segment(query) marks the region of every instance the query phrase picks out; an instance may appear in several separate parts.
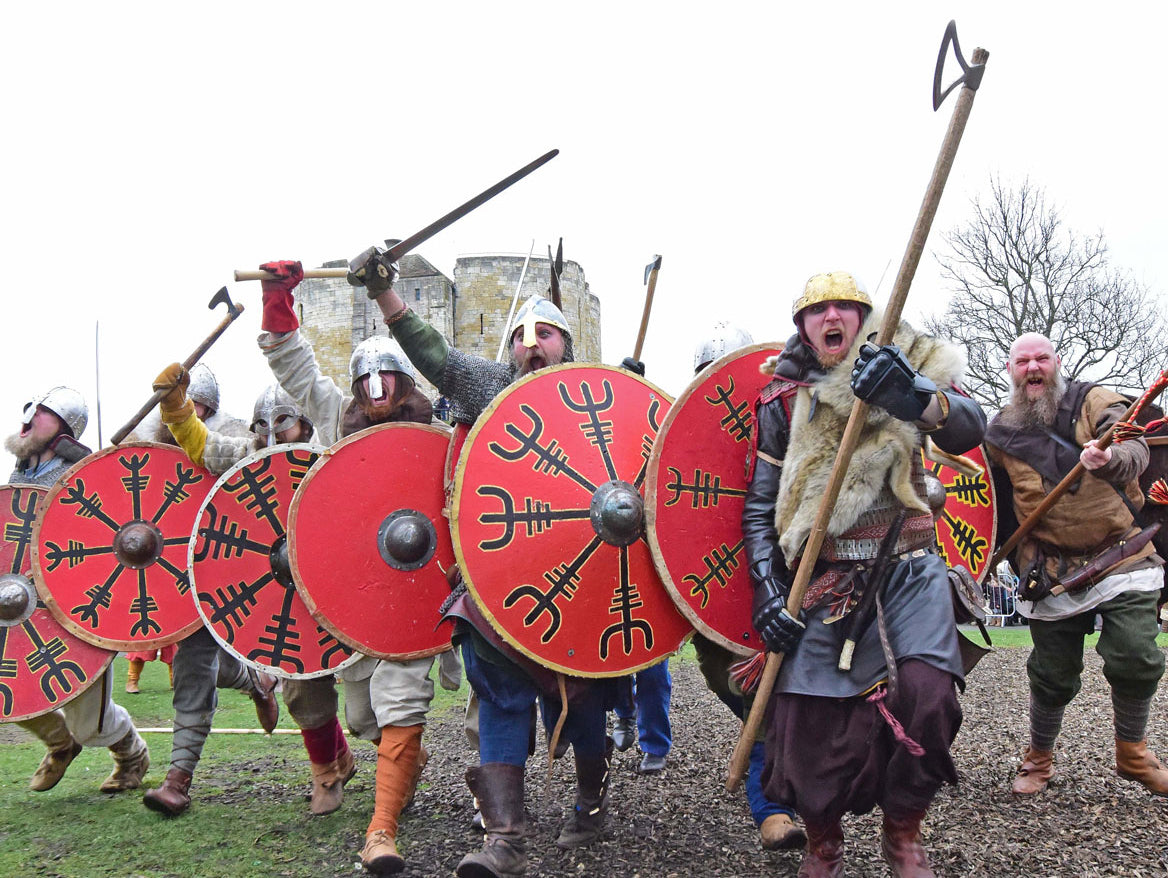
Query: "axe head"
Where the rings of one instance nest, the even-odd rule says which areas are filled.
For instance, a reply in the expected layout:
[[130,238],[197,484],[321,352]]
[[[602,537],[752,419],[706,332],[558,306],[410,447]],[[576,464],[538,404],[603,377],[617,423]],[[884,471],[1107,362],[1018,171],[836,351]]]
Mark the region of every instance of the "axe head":
[[659,255],[655,255],[654,260],[645,267],[644,278],[643,284],[648,284],[652,272],[660,269],[662,262],[662,257]]
[[210,301],[208,305],[209,309],[214,310],[220,303],[225,303],[228,309],[229,314],[236,315],[241,311],[232,301],[227,290],[226,286],[220,288]]

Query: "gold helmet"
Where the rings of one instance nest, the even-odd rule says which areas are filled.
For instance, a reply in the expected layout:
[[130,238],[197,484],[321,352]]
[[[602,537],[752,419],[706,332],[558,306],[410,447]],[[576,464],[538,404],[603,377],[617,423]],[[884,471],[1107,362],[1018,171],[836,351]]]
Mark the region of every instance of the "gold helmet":
[[802,294],[793,305],[792,316],[797,319],[799,313],[806,308],[818,303],[830,301],[847,301],[859,303],[871,312],[873,305],[864,285],[848,272],[831,272],[815,275],[808,279]]

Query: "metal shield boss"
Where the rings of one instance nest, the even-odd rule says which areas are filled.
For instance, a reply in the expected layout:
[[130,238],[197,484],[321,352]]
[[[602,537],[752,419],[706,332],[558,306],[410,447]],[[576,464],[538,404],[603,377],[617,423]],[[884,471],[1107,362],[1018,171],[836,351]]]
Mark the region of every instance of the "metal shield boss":
[[508,643],[543,666],[577,676],[596,677],[620,676],[653,665],[675,651],[693,630],[669,598],[653,566],[645,536],[643,489],[652,442],[672,401],[662,391],[628,371],[597,365],[564,365],[540,370],[501,392],[474,425],[463,448],[455,481],[451,520],[456,554],[466,583],[481,612]]
[[649,543],[657,569],[674,602],[695,628],[710,640],[745,657],[765,648],[751,623],[752,589],[742,534],[741,521],[747,487],[746,464],[753,439],[755,400],[770,378],[759,373],[760,364],[783,349],[780,344],[764,343],[744,347],[725,355],[695,376],[665,417],[650,457],[646,490]]
[[318,458],[293,498],[289,523],[291,568],[296,585],[313,618],[336,638],[367,656],[402,661],[434,655],[450,648],[451,625],[441,625],[439,609],[451,590],[445,573],[455,564],[448,523],[444,515],[443,465],[451,435],[445,429],[413,423],[391,423],[368,428],[339,441]]
[[146,442],[123,444],[89,455],[68,471],[43,499],[34,535],[33,571],[42,599],[62,624],[76,635],[106,649],[131,651],[157,648],[179,641],[202,625],[191,599],[185,549],[200,505],[215,480],[208,471],[191,463],[181,448]]
[[996,534],[996,496],[984,449],[981,445],[961,455],[982,469],[979,475],[967,475],[947,464],[926,458],[924,462],[926,473],[932,473],[939,481],[945,492],[945,504],[935,525],[940,553],[949,567],[964,566],[978,583],[983,582],[989,570],[989,562],[994,550]]
[[38,506],[46,491],[40,486],[0,486],[0,723],[29,719],[56,709],[79,695],[97,681],[116,656],[116,652],[101,648],[76,637],[56,620],[38,596],[31,574],[31,551]]
[[199,615],[220,645],[252,668],[283,677],[304,679],[331,674],[361,657],[317,624],[293,582],[289,557],[287,525],[295,493],[324,448],[303,442],[265,447],[243,459],[222,474],[200,508],[196,526],[189,538],[189,567]]

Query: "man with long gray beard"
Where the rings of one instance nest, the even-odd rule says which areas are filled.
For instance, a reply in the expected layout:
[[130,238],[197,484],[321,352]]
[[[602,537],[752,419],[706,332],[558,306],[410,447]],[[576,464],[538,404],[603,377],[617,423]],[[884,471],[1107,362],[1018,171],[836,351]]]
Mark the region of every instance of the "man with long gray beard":
[[[1139,782],[1155,795],[1168,796],[1168,772],[1148,749],[1145,734],[1151,703],[1164,670],[1165,658],[1155,642],[1158,631],[1155,605],[1163,582],[1162,563],[1150,540],[1134,551],[1141,529],[1136,520],[1144,498],[1136,480],[1150,460],[1144,439],[1127,440],[1100,449],[1098,439],[1123,416],[1129,403],[1122,396],[1091,383],[1066,380],[1059,372],[1061,360],[1049,338],[1029,332],[1013,342],[1007,368],[1014,388],[1012,399],[991,424],[986,437],[992,462],[1009,477],[1017,520],[1024,520],[1075,465],[1081,462],[1087,473],[1057,500],[1021,542],[1014,559],[1023,584],[1017,610],[1029,619],[1034,646],[1026,666],[1030,685],[1030,743],[1011,788],[1023,797],[1040,793],[1055,776],[1053,751],[1066,706],[1080,690],[1085,636],[1094,631],[1096,615],[1103,619],[1097,650],[1104,660],[1103,674],[1111,686],[1115,728],[1116,770],[1121,777]],[[1071,583],[1082,577],[1087,581],[1077,591]]]
[[[111,676],[108,671],[84,692],[61,708],[17,724],[41,740],[48,750],[30,782],[30,790],[47,791],[60,781],[69,765],[85,746],[104,746],[109,748],[115,763],[114,771],[101,783],[100,792],[113,793],[138,788],[150,764],[147,745],[138,733],[127,711],[113,701]],[[55,387],[30,402],[25,408],[21,431],[5,439],[5,448],[17,457],[17,465],[9,479],[12,485],[35,485],[50,489],[72,465],[89,454],[90,450],[77,440],[87,426],[88,410],[82,395],[69,387]]]

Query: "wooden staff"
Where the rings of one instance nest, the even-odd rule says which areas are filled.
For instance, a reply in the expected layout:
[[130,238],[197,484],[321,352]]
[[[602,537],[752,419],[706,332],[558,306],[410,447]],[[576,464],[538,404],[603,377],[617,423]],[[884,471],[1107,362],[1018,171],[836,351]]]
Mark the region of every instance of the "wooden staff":
[[[896,282],[876,342],[879,347],[890,343],[897,326],[966,124],[988,55],[983,48],[974,49],[971,66],[966,66],[957,43],[955,22],[951,21],[946,29],[934,78],[934,109],[959,82],[964,83],[897,276]],[[788,611],[797,618],[815,561],[819,554],[840,489],[866,417],[868,404],[857,398],[851,411],[829,479],[829,483],[808,537],[787,604]],[[782,662],[782,653],[769,653],[750,712],[733,753],[726,783],[728,792],[736,789],[746,773],[751,748],[757,735]],[[951,41],[964,72],[964,76],[941,94],[939,84],[947,48]]]
[[[217,327],[195,350],[181,365],[188,371],[194,366],[234,320],[245,310],[242,304],[236,305],[231,301],[226,287],[222,287],[211,300],[208,307],[213,310],[220,302],[225,302],[228,308],[228,313]],[[110,442],[116,446],[145,418],[169,391],[169,387],[154,392],[150,398],[128,422],[114,434]]]
[[[997,551],[991,559],[989,569],[994,571],[997,566],[1037,524],[1055,503],[1072,485],[1078,481],[1087,470],[1080,460],[1019,526],[1015,532]],[[1115,430],[1121,423],[1130,421],[1138,415],[1146,405],[1155,400],[1168,386],[1168,370],[1165,370],[1140,398],[1129,407],[1122,418],[1114,424],[1098,439],[1097,446],[1101,450],[1113,444]]]
[[637,338],[632,359],[640,361],[654,296],[658,273],[662,263],[661,255],[656,255],[651,263],[646,266],[645,273],[645,281],[647,288],[645,301]]
[[[304,269],[303,278],[346,278],[349,270],[347,266],[341,267]],[[261,280],[273,280],[278,279],[278,275],[273,272],[261,269],[249,270],[236,269],[234,273],[234,280],[238,282]]]

